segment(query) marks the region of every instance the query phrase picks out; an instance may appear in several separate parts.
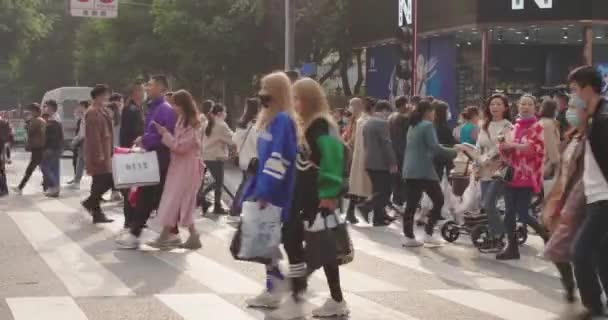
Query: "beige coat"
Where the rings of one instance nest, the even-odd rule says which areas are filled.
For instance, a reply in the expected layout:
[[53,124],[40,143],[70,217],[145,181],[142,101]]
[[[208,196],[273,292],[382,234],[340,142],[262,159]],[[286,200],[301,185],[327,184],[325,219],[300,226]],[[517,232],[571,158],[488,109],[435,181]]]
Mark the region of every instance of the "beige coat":
[[353,195],[368,198],[372,196],[372,188],[370,179],[366,171],[366,167],[365,158],[366,152],[364,144],[363,131],[362,129],[370,118],[369,114],[362,114],[358,120],[357,119],[354,135],[354,145],[351,169],[349,179],[349,193]]
[[550,176],[554,174],[560,161],[560,135],[558,122],[554,120],[549,118],[541,118],[539,121],[542,127],[544,128],[543,135],[545,147],[544,162],[544,176]]
[[[205,136],[203,140],[203,160],[208,161],[215,161],[219,160],[224,161],[229,159],[229,147],[233,145],[232,137],[234,133],[224,121],[216,120],[209,136]],[[204,127],[208,126],[208,122]]]

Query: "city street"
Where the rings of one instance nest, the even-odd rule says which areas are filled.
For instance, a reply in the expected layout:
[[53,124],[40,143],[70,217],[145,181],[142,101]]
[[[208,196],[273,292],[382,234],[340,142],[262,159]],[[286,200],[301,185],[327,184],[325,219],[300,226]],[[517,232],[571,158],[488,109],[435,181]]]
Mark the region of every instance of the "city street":
[[[196,320],[243,320],[266,319],[266,312],[246,308],[243,300],[261,291],[265,280],[264,268],[260,265],[234,261],[228,250],[235,226],[223,217],[197,215],[203,248],[194,253],[180,250],[158,251],[144,247],[139,251],[125,251],[116,249],[113,239],[122,227],[122,209],[119,203],[106,203],[105,210],[115,223],[95,226],[79,203],[88,193],[90,178],[84,178],[81,191],[62,190],[60,199],[47,199],[42,194],[40,185],[41,177],[37,170],[22,196],[12,194],[0,200],[0,320]],[[400,221],[386,228],[373,228],[363,222],[350,229],[355,249],[355,261],[341,269],[342,282],[353,320],[534,320],[573,319],[581,309],[578,302],[572,306],[566,304],[562,296],[560,282],[552,265],[540,257],[542,241],[532,234],[523,249],[521,261],[499,262],[491,254],[482,254],[473,248],[467,235],[463,235],[456,243],[440,248],[403,249]],[[307,305],[309,309],[324,302],[328,291],[323,272],[316,272],[311,279]],[[9,186],[15,186],[23,174],[30,154],[15,151],[12,164],[7,167]],[[229,169],[226,174],[226,185],[234,191],[241,173]],[[62,184],[69,180],[73,172],[70,159],[63,159],[62,164]],[[152,221],[143,238],[152,239],[160,228]]]

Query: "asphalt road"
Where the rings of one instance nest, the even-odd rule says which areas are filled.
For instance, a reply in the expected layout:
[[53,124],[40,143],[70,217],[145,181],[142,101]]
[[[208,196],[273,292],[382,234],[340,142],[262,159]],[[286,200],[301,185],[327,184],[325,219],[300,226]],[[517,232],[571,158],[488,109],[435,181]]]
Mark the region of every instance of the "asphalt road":
[[[197,215],[197,225],[202,232],[203,249],[193,252],[175,251],[163,252],[143,248],[139,251],[124,251],[116,249],[113,239],[123,224],[120,204],[110,203],[104,208],[117,222],[101,226],[92,225],[89,217],[79,206],[79,201],[86,196],[90,179],[84,179],[82,191],[63,191],[60,199],[47,199],[40,192],[40,174],[36,173],[22,196],[11,195],[0,200],[0,320],[175,320],[179,319],[234,320],[266,319],[266,312],[246,308],[243,301],[259,291],[264,283],[263,266],[233,261],[227,248],[235,228],[223,217]],[[362,223],[350,229],[356,252],[355,261],[341,269],[342,285],[352,312],[350,319],[361,320],[497,320],[534,320],[571,319],[582,309],[578,304],[566,305],[562,299],[560,283],[551,264],[538,257],[543,243],[533,235],[522,249],[522,260],[513,262],[498,262],[490,255],[481,254],[471,246],[468,236],[463,236],[455,243],[439,248],[402,249],[401,245],[400,222],[386,228],[374,228]],[[319,272],[312,277],[307,308],[323,302],[328,291],[323,274]],[[12,165],[8,167],[9,183],[15,186],[23,173],[28,155],[17,151]],[[230,169],[226,174],[227,185],[234,189],[240,178],[240,173]],[[69,160],[63,160],[63,182],[69,180],[72,172]],[[143,236],[147,239],[154,237],[158,228],[153,220]]]

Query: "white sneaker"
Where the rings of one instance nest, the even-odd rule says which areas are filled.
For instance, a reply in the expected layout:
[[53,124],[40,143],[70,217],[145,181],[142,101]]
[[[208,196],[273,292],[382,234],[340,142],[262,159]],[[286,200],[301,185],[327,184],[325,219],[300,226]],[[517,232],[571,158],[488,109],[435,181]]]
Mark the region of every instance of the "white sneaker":
[[347,316],[350,312],[347,304],[344,300],[341,302],[337,302],[331,298],[328,298],[326,302],[319,308],[313,310],[312,313],[314,317],[326,318],[327,317],[340,317]]
[[432,247],[439,247],[445,245],[445,241],[439,236],[436,234],[433,235],[429,235],[425,233],[423,240],[424,244],[425,244]]
[[115,241],[117,245],[120,249],[128,249],[132,250],[134,249],[138,249],[140,243],[139,239],[129,232],[127,232],[118,237]]
[[18,188],[19,187],[13,187],[12,190],[15,194],[19,195],[23,195],[23,190]]
[[269,319],[284,320],[304,319],[306,316],[304,309],[304,305],[303,301],[296,301],[292,296],[283,302],[278,309],[269,314]]
[[277,308],[280,304],[282,299],[280,295],[278,294],[276,290],[272,293],[264,289],[264,291],[256,297],[248,299],[245,301],[248,307],[253,308],[269,308],[273,309]]
[[405,237],[405,240],[402,245],[403,247],[410,248],[420,247],[424,245],[423,243],[414,238],[411,238]]

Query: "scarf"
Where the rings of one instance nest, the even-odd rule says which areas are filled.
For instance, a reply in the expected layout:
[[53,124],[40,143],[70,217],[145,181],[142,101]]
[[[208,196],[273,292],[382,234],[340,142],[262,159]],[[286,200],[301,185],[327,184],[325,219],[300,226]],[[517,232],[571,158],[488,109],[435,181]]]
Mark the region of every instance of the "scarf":
[[515,137],[515,141],[520,141],[523,137],[525,132],[537,122],[537,117],[521,118],[521,117],[517,119],[515,129],[514,135]]

